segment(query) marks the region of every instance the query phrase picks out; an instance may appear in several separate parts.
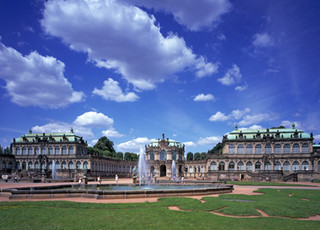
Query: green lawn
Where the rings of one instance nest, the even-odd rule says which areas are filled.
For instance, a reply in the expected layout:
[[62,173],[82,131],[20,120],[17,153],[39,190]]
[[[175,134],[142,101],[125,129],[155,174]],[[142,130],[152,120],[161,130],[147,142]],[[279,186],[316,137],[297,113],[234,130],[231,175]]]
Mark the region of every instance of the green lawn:
[[[320,191],[308,190],[291,190],[261,189],[257,192],[263,192],[265,195],[238,195],[228,194],[217,197],[207,197],[203,199],[207,202],[202,203],[198,200],[189,198],[161,198],[159,202],[151,203],[121,204],[107,204],[81,203],[57,201],[41,202],[0,202],[0,212],[1,222],[0,229],[291,229],[320,229],[320,221],[306,221],[294,219],[287,219],[274,217],[246,218],[234,218],[218,216],[207,212],[219,209],[219,212],[232,215],[260,215],[255,209],[259,209],[271,216],[300,217],[307,217],[313,215],[320,214]],[[181,209],[186,210],[185,212],[168,210],[167,206],[177,206]],[[254,201],[250,202],[231,201],[231,200]]]
[[315,187],[315,186],[310,185],[294,184],[293,182],[293,184],[277,182],[265,182],[243,181],[228,181],[225,183],[230,184],[236,185],[249,186],[292,186]]

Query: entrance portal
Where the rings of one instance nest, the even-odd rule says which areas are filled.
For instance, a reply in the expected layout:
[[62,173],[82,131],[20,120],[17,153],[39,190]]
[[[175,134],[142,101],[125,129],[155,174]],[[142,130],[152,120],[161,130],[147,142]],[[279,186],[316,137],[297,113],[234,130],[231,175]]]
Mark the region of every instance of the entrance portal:
[[161,165],[160,168],[160,177],[162,177],[166,176],[166,166],[165,165]]

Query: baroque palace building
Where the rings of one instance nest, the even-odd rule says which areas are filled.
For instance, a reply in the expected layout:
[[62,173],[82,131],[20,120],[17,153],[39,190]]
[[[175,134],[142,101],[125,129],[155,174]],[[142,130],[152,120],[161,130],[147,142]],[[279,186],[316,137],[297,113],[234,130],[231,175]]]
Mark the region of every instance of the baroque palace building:
[[72,128],[70,133],[32,133],[31,129],[28,134],[24,135],[17,139],[13,139],[12,148],[13,154],[15,157],[15,169],[19,171],[22,175],[31,177],[46,173],[46,177],[51,177],[52,167],[55,165],[58,178],[72,178],[76,176],[80,177],[85,175],[92,176],[113,176],[117,174],[120,176],[126,176],[130,175],[133,167],[135,166],[136,162],[124,161],[112,159],[97,155],[87,155],[87,143],[80,137],[74,134]]
[[274,129],[240,130],[236,129],[223,137],[222,144],[223,145],[222,154],[208,154],[206,161],[197,161],[185,162],[185,172],[186,176],[195,178],[202,177],[213,180],[276,180],[280,181],[295,180],[305,180],[320,179],[320,145],[313,145],[313,134],[308,134],[300,130],[296,130],[294,123],[291,129],[279,128]]

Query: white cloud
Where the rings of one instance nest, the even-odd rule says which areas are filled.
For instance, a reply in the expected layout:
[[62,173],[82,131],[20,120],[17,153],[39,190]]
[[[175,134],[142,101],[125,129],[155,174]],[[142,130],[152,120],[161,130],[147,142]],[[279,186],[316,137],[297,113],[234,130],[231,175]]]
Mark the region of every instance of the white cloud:
[[208,95],[202,94],[198,94],[194,99],[194,101],[214,101],[215,99],[215,97],[211,94],[206,94]]
[[102,131],[102,135],[107,137],[110,138],[119,138],[124,136],[125,135],[121,134],[113,128],[112,128]]
[[71,83],[65,78],[64,74],[65,64],[53,57],[46,56],[42,56],[35,51],[30,53],[29,55],[24,56],[13,48],[7,47],[0,42],[0,78],[4,79],[6,83],[5,89],[6,88],[13,102],[21,106],[37,106],[47,108],[54,108],[63,107],[75,102],[79,102],[83,100],[84,96],[82,92],[73,91]]
[[236,92],[237,91],[241,91],[239,92],[247,90],[248,86],[247,84],[244,85],[235,87]]
[[320,135],[315,135],[314,137],[314,141],[318,142],[319,144],[320,140]]
[[153,139],[151,139],[151,140],[145,137],[134,138],[133,140],[118,144],[117,147],[117,151],[126,152],[130,152],[139,153],[141,148],[144,148],[145,145],[150,143],[150,142],[155,140]]
[[140,6],[146,7],[150,9],[154,9],[158,11],[164,11],[173,14],[174,18],[179,24],[187,26],[188,29],[194,31],[198,31],[204,28],[210,28],[215,22],[219,22],[221,16],[231,10],[232,6],[228,0],[205,0],[201,1],[187,0],[160,0],[124,0],[129,3],[134,3]]
[[263,127],[259,125],[253,125],[249,127],[244,127],[238,129],[240,130],[254,129],[263,129]]
[[216,144],[223,139],[219,136],[220,137],[214,136],[210,137],[200,138],[197,143],[199,144],[197,145],[212,145]]
[[92,140],[90,145],[91,147],[95,145],[98,141],[98,139],[93,139],[95,140]]
[[36,126],[32,127],[32,131],[35,133],[69,133],[72,127],[73,129],[75,134],[87,138],[92,138],[95,136],[94,135],[91,129],[86,127],[78,126],[73,125],[75,124],[71,124],[63,122],[52,122],[41,126]]
[[269,47],[274,45],[273,39],[266,33],[258,33],[253,36],[253,45],[256,47]]
[[165,37],[161,34],[160,29],[154,17],[149,15],[139,8],[113,0],[97,1],[81,0],[83,1],[69,1],[57,0],[46,2],[41,23],[46,33],[53,36],[60,37],[71,49],[88,54],[88,59],[93,62],[99,67],[111,69],[122,75],[125,79],[139,89],[153,89],[156,83],[161,82],[176,73],[187,69],[191,69],[195,70],[198,76],[209,75],[213,73],[215,64],[207,63],[204,57],[195,55],[190,48],[186,46],[184,39],[172,34]]
[[109,80],[104,81],[104,85],[102,89],[100,90],[96,88],[94,88],[93,93],[94,94],[101,96],[106,100],[110,100],[118,102],[132,102],[137,100],[140,98],[133,92],[131,92],[124,94],[121,89],[118,82],[110,78],[107,79]]
[[197,146],[197,144],[191,141],[187,142],[183,142],[183,144],[187,147],[193,147]]
[[242,77],[241,72],[240,74],[240,69],[237,65],[233,64],[232,68],[228,69],[226,73],[223,78],[219,78],[218,81],[224,85],[232,85],[240,81]]
[[112,126],[114,121],[112,120],[114,119],[110,118],[102,113],[99,113],[91,111],[78,116],[74,122],[75,125],[80,126],[84,126],[92,128],[103,128],[110,127]]
[[241,119],[244,115],[250,112],[250,109],[248,108],[243,109],[245,110],[234,110],[228,115],[225,114],[219,111],[215,114],[210,117],[209,120],[212,121],[223,121],[227,120],[232,119],[232,118],[237,120]]
[[219,63],[212,63],[208,62],[202,57],[200,57],[197,62],[196,67],[197,71],[196,72],[196,76],[199,78],[206,77],[204,76],[209,76],[213,74],[218,72]]
[[243,126],[247,126],[249,125],[258,123],[264,120],[270,120],[270,115],[268,114],[257,114],[253,115],[246,115],[239,123],[239,125]]
[[212,115],[209,119],[211,121],[224,121],[229,119],[229,116],[225,115],[225,114],[220,112],[219,110],[216,114]]

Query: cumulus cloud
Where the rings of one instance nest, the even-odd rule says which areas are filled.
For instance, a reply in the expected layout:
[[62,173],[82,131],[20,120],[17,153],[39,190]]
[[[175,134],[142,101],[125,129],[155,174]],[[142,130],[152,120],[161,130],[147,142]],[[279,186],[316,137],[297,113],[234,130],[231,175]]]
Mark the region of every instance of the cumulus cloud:
[[154,141],[154,139],[149,139],[145,137],[141,137],[122,143],[118,144],[117,146],[117,150],[123,152],[132,152],[139,153],[141,148],[145,148],[144,147],[146,144],[150,144],[151,141]]
[[270,115],[268,114],[256,114],[254,115],[248,115],[244,116],[244,117],[239,123],[239,125],[244,126],[246,126],[258,123],[264,120],[270,120]]
[[258,33],[253,36],[253,45],[256,47],[269,47],[274,45],[274,42],[270,35],[269,35],[266,33]]
[[44,29],[47,34],[61,38],[71,49],[88,54],[88,59],[93,62],[99,67],[111,69],[120,74],[137,88],[145,90],[154,88],[156,83],[164,81],[167,78],[178,72],[188,69],[194,70],[199,77],[212,74],[214,71],[214,64],[205,61],[205,58],[194,54],[191,49],[186,46],[184,39],[172,34],[165,37],[161,34],[159,25],[157,25],[155,17],[136,7],[119,1],[108,0],[102,1],[93,1],[87,0],[71,1],[56,0],[46,2],[41,23]]
[[94,112],[95,111],[90,111],[78,116],[74,122],[75,125],[81,126],[85,126],[93,128],[101,128],[110,127],[112,126],[114,121],[112,120],[114,119],[110,118],[102,113]]
[[259,125],[253,125],[249,127],[242,127],[238,129],[240,130],[254,129],[263,129],[263,127]]
[[224,85],[232,85],[240,81],[242,77],[242,76],[240,72],[240,68],[235,64],[233,64],[232,68],[228,69],[226,73],[223,78],[219,78],[218,81]]
[[197,146],[197,144],[191,141],[187,142],[183,142],[183,144],[187,147],[193,147]]
[[239,92],[247,90],[248,86],[247,84],[240,86],[236,86],[235,89],[237,91],[241,91]]
[[103,85],[102,89],[100,89],[94,88],[93,93],[102,97],[106,100],[110,100],[118,102],[133,102],[139,99],[139,98],[134,92],[124,93],[120,87],[118,82],[110,78],[107,79],[109,80],[104,81],[104,85]]
[[197,145],[212,145],[218,143],[220,140],[221,142],[221,137],[214,136],[210,137],[200,138],[197,143],[199,144]]
[[24,56],[21,53],[14,49],[6,46],[0,42],[0,76],[6,83],[5,87],[10,97],[12,102],[22,106],[37,106],[47,108],[54,108],[63,107],[73,103],[82,101],[84,99],[84,95],[82,92],[74,91],[70,82],[65,78],[64,74],[65,64],[53,57],[40,55],[36,51],[32,52],[28,55]]
[[229,116],[228,116],[223,113],[219,111],[215,114],[213,115],[208,119],[211,121],[224,121],[229,119]]
[[202,94],[198,94],[194,99],[194,101],[214,101],[215,99],[215,97],[211,94],[206,94],[208,95]]
[[91,129],[87,127],[77,126],[73,125],[75,124],[71,124],[64,122],[50,122],[50,123],[40,126],[39,125],[32,127],[32,131],[36,133],[69,133],[72,127],[73,129],[75,134],[87,138],[92,138],[95,136],[94,135]]
[[119,138],[124,136],[125,135],[121,134],[113,128],[112,128],[102,131],[102,135],[107,137],[110,138]]
[[215,114],[210,117],[209,120],[212,121],[223,121],[231,119],[235,119],[237,120],[241,119],[244,115],[250,112],[250,109],[248,108],[243,109],[245,110],[234,110],[228,115],[219,111]]
[[302,124],[299,122],[295,121],[291,121],[285,120],[286,121],[282,121],[280,125],[286,127],[286,128],[290,128],[291,129],[292,127],[293,122],[295,124],[295,128],[300,129],[302,129]]

